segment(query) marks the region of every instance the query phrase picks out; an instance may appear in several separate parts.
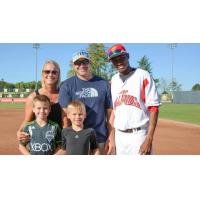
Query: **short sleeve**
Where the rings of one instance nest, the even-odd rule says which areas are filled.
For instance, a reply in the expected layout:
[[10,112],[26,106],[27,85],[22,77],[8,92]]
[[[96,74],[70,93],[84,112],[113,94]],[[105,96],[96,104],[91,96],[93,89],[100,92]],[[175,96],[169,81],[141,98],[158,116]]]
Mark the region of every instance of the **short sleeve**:
[[107,80],[106,83],[107,88],[106,92],[105,107],[107,109],[114,107],[112,105],[111,90],[111,85]]
[[65,150],[66,150],[66,135],[65,137],[66,133],[66,129],[63,129],[61,135],[62,139],[61,140],[61,148]]
[[57,131],[55,139],[56,145],[56,147],[61,146],[62,137],[61,136],[61,130],[58,124],[57,127]]
[[152,76],[148,74],[148,77],[147,75],[143,82],[145,84],[143,84],[145,88],[144,89],[145,93],[144,95],[146,107],[153,106],[158,106],[160,105],[160,101],[158,93],[155,82],[152,77]]
[[[29,128],[28,127],[30,126],[26,125],[25,126],[23,129],[23,133],[24,132],[28,134],[31,134],[29,132]],[[20,141],[19,143],[23,145],[24,146],[25,146],[31,141],[24,142]]]
[[60,90],[59,91],[59,103],[62,108],[66,108],[69,103],[72,99],[71,95],[70,94],[69,86],[68,86],[67,82],[64,82],[61,86]]

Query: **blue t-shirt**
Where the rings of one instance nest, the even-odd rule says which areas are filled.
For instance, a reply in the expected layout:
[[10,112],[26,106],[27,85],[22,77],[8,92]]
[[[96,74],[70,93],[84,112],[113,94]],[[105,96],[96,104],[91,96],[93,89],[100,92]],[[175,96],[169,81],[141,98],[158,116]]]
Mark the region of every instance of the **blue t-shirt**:
[[61,106],[61,107],[65,108],[72,100],[78,100],[82,101],[85,105],[86,106],[87,116],[84,122],[84,128],[93,128],[96,132],[97,139],[98,143],[101,143],[106,142],[108,134],[107,125],[106,110],[113,107],[112,106],[110,86],[109,82],[99,77],[95,76],[91,79],[87,81],[79,79],[77,76],[74,76],[62,82],[59,94],[59,102]]

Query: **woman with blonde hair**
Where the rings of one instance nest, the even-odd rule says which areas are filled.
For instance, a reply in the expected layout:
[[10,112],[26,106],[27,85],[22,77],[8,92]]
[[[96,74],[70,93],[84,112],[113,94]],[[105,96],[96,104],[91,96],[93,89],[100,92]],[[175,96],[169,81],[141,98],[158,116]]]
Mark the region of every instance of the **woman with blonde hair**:
[[53,121],[56,122],[62,127],[61,110],[61,108],[58,102],[59,89],[60,81],[60,68],[58,63],[53,60],[49,60],[44,63],[41,76],[41,80],[42,86],[41,88],[36,90],[27,97],[27,99],[25,107],[25,116],[24,120],[20,126],[19,131],[18,129],[17,136],[18,140],[28,140],[27,136],[28,135],[23,132],[23,128],[27,122],[34,120],[34,114],[32,110],[33,106],[33,100],[36,95],[45,95],[50,98],[51,104],[51,111],[48,118]]

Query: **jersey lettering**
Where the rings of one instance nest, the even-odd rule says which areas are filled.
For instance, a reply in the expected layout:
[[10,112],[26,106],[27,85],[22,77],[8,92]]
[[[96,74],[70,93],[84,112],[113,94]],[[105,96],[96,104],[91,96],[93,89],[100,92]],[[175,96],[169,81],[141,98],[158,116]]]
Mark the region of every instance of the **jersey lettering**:
[[118,106],[122,105],[122,104],[134,106],[140,109],[141,109],[141,107],[136,97],[130,95],[124,94],[128,92],[128,90],[124,90],[120,92],[120,96],[118,96],[114,103],[114,107],[116,108]]
[[98,91],[94,88],[82,88],[82,91],[80,91],[76,92],[76,95],[80,98],[87,98],[94,97],[98,97]]
[[33,151],[39,152],[42,151],[43,152],[52,151],[52,149],[50,145],[50,144],[45,143],[39,144],[41,143],[31,143],[31,147]]

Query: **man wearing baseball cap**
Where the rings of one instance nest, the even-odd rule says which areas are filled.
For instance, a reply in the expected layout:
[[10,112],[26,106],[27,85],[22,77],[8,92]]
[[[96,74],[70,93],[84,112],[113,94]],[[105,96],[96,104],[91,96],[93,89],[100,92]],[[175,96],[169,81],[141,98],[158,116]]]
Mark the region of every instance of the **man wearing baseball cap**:
[[59,94],[59,102],[63,110],[63,119],[64,127],[68,127],[70,125],[67,119],[66,115],[67,111],[66,108],[69,103],[73,100],[80,100],[85,104],[86,108],[87,116],[84,122],[84,128],[91,128],[95,129],[97,141],[99,145],[101,155],[102,154],[115,154],[115,147],[113,133],[111,129],[111,125],[109,124],[109,120],[112,109],[112,104],[110,86],[109,82],[97,76],[92,74],[91,67],[91,60],[87,51],[82,50],[75,53],[72,58],[73,64],[73,68],[76,74],[76,75],[64,81],[61,86]]
[[154,80],[153,79],[148,72],[139,68],[134,68],[130,66],[129,61],[129,54],[125,48],[122,44],[116,44],[108,49],[108,59],[113,65],[117,69],[118,73],[113,76],[111,82],[111,90],[113,106],[113,111],[111,115],[111,123],[115,129],[115,134],[116,154],[128,154],[132,155],[137,154],[142,154],[144,155],[152,153],[152,145],[154,133],[157,124],[158,112],[158,108],[160,104],[159,98]]

